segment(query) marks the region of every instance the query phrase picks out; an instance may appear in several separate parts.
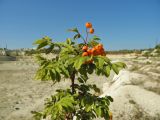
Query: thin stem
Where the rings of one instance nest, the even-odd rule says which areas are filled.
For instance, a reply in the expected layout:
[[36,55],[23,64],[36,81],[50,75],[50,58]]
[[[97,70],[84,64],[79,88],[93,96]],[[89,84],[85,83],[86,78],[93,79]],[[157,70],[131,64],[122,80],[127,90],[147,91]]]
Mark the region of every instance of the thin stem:
[[88,32],[86,27],[86,41],[85,41],[87,44],[88,40]]
[[[71,94],[73,95],[75,92],[75,84],[74,83],[76,71],[75,72],[74,70],[70,76],[71,82]],[[74,111],[72,115],[71,113],[72,118],[73,120],[73,118],[75,114],[75,113]],[[68,118],[67,120],[69,120]]]
[[81,35],[80,36],[86,45],[86,42],[84,38],[79,32],[77,33]]
[[83,39],[83,40],[86,45],[86,42],[83,36],[80,37]]
[[75,92],[75,88],[74,87],[75,83],[74,85],[75,75],[75,71],[72,71],[74,72],[70,75],[71,83],[71,91],[73,95]]

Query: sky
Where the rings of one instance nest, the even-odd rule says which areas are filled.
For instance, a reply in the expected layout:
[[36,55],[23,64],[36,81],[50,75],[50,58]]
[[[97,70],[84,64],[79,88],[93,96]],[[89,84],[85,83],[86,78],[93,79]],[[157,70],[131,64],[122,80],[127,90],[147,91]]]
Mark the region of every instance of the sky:
[[7,43],[8,49],[25,48],[31,48],[36,47],[31,44],[36,40],[46,36],[53,38],[53,41],[64,41],[66,38],[73,37],[72,33],[67,32],[67,29],[77,27],[81,33],[85,34],[85,22],[91,22],[95,30],[95,35],[99,36],[107,51],[108,50],[133,49],[140,49],[154,47],[156,43],[160,43],[160,0],[0,0],[0,47],[5,47]]

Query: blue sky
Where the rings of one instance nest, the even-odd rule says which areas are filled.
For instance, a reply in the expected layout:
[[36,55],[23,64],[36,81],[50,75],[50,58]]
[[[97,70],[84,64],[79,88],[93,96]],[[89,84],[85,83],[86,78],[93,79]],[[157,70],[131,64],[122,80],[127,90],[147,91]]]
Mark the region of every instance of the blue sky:
[[92,22],[95,29],[95,34],[102,38],[102,42],[105,46],[105,48],[109,50],[130,49],[136,49],[152,47],[155,45],[156,41],[160,43],[160,0],[0,0],[0,47],[5,47],[6,42],[9,48],[13,49],[16,48],[32,48],[33,41],[42,37],[47,36],[51,37],[57,41],[62,41],[71,36],[74,35],[65,31],[69,28],[77,27],[80,31],[84,32],[85,28],[85,24],[87,21]]

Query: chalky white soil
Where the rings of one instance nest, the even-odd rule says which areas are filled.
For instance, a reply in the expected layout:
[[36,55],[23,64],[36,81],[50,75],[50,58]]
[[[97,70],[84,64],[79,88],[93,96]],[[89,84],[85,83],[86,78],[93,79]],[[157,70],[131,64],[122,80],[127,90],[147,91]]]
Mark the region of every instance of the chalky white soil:
[[[128,66],[125,70],[121,71],[119,75],[111,74],[110,78],[101,77],[103,76],[98,77],[94,75],[90,76],[89,83],[95,83],[101,88],[102,94],[101,96],[110,95],[114,98],[114,102],[112,103],[110,107],[113,114],[113,120],[160,120],[160,58],[150,58],[148,59],[140,57],[136,58],[135,56],[125,55],[115,55],[109,57],[114,60],[124,61]],[[69,84],[68,80],[63,81],[53,86],[51,81],[44,82],[33,80],[34,75],[37,68],[37,64],[31,59],[24,59],[20,61],[0,61],[0,120],[33,120],[32,115],[30,112],[34,110],[41,110],[43,107],[45,97],[46,98],[53,94],[57,88],[66,88]]]

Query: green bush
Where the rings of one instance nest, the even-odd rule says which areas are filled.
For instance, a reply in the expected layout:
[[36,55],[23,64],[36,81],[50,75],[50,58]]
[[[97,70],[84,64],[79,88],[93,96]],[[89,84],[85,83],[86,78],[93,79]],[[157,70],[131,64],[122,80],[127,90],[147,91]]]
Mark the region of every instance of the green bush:
[[[81,35],[77,28],[68,30],[75,33],[74,39],[68,39],[63,42],[52,42],[52,39],[48,37],[45,37],[36,41],[34,44],[37,45],[37,50],[40,50],[44,48],[47,50],[47,53],[51,53],[55,48],[60,52],[52,60],[42,57],[39,53],[36,58],[39,64],[39,68],[36,74],[35,78],[44,81],[51,80],[55,83],[60,82],[64,78],[70,81],[71,85],[65,90],[60,89],[56,90],[56,93],[46,100],[45,107],[42,112],[32,111],[36,120],[40,120],[42,118],[50,117],[51,120],[72,120],[75,116],[77,120],[91,120],[94,118],[101,117],[107,120],[109,119],[109,108],[110,102],[114,102],[110,95],[102,98],[99,97],[100,89],[94,84],[86,84],[87,80],[89,79],[88,74],[95,74],[99,76],[102,75],[109,77],[111,69],[118,75],[120,69],[124,68],[126,65],[120,62],[112,63],[109,58],[104,55],[103,51],[97,51],[99,50],[103,50],[102,46],[99,42],[100,38],[94,35],[91,39],[88,39],[89,32],[87,27],[86,32],[87,36],[86,39]],[[96,50],[89,54],[88,48],[97,48]],[[78,39],[82,39],[83,41],[81,44]],[[95,92],[91,92],[91,90],[94,91]],[[87,56],[84,53],[88,54]],[[84,48],[85,45],[85,50]]]

